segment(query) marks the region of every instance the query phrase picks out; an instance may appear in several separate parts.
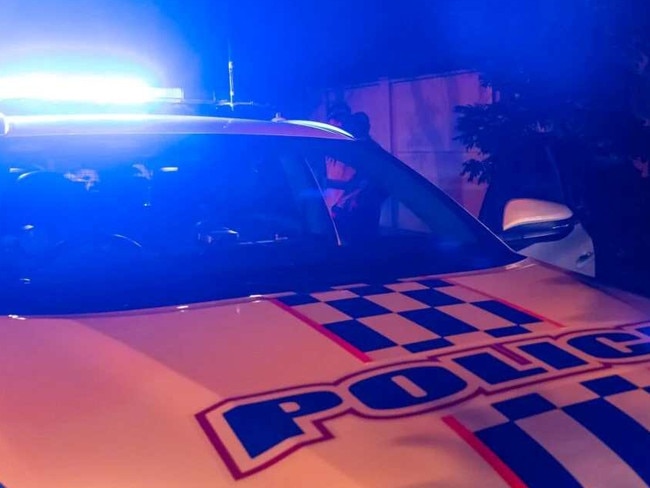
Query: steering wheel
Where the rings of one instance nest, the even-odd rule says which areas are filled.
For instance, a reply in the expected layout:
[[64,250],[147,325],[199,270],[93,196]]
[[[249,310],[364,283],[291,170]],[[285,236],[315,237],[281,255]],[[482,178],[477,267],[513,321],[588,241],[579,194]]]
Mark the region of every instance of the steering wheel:
[[257,234],[278,235],[283,237],[290,236],[302,233],[303,227],[301,222],[285,215],[273,212],[266,213],[264,212],[258,212],[254,213],[240,215],[236,217],[236,221],[232,227],[243,236],[244,241],[249,234]]
[[79,269],[91,270],[95,269],[104,270],[122,262],[141,259],[144,254],[144,249],[140,243],[128,237],[117,234],[94,233],[87,236],[82,236],[64,240],[55,245],[51,252],[45,259],[41,259],[36,271],[48,273],[68,273],[72,270]]
[[119,234],[101,233],[92,233],[87,236],[83,236],[65,240],[58,244],[57,254],[61,255],[66,253],[83,251],[87,249],[91,249],[95,252],[112,253],[122,253],[126,255],[130,254],[138,257],[143,251],[143,246],[138,242],[128,237]]

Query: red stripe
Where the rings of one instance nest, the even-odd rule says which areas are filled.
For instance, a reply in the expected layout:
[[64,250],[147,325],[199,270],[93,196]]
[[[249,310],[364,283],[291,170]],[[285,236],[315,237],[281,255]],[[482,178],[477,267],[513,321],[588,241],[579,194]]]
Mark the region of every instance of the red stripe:
[[511,488],[526,488],[527,486],[494,452],[490,449],[472,432],[464,426],[453,416],[446,416],[441,419],[449,427],[483,458]]
[[566,326],[558,322],[531,311],[525,308],[513,303],[491,294],[485,292],[479,289],[465,285],[453,279],[447,278],[442,278],[446,281],[455,285],[466,289],[483,295],[489,298],[500,302],[512,308],[537,318],[554,326],[560,328],[566,328]]
[[365,363],[372,362],[372,358],[366,354],[345,341],[322,325],[313,320],[289,306],[276,299],[267,300],[295,317],[331,340],[361,361]]

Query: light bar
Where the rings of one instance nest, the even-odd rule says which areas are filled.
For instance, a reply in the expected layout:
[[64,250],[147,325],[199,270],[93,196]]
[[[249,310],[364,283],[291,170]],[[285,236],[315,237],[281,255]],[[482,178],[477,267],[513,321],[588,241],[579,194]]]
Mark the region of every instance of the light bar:
[[141,79],[122,76],[67,75],[35,73],[24,75],[0,78],[0,100],[35,100],[65,102],[83,102],[105,104],[139,104],[157,101],[170,100],[179,101],[183,99],[183,90],[176,88],[153,88]]

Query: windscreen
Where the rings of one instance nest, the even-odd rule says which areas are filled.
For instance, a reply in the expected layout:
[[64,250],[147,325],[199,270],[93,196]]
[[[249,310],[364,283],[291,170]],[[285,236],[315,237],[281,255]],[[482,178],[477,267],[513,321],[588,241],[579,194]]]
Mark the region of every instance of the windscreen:
[[517,257],[444,195],[375,145],[354,142],[278,137],[205,135],[115,135],[11,138],[0,140],[0,272],[6,294],[0,300],[0,309],[8,313],[35,314],[78,313],[152,307],[293,290],[308,287],[485,268],[510,263]]

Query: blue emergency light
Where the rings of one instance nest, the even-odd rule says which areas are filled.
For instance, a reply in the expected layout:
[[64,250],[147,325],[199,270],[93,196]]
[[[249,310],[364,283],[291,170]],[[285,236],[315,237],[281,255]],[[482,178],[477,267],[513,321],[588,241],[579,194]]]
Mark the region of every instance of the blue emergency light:
[[159,101],[182,101],[184,97],[183,91],[178,88],[164,88],[152,87],[142,79],[124,76],[68,75],[44,73],[27,74],[0,78],[0,101],[30,100],[54,102],[70,102],[108,104],[144,104]]

